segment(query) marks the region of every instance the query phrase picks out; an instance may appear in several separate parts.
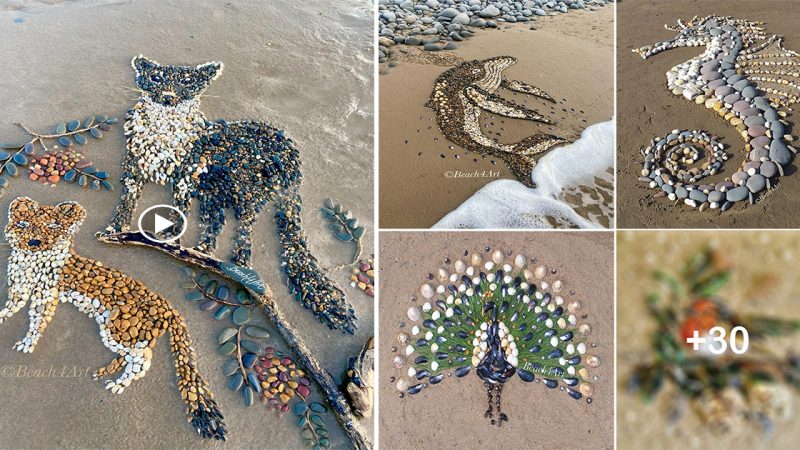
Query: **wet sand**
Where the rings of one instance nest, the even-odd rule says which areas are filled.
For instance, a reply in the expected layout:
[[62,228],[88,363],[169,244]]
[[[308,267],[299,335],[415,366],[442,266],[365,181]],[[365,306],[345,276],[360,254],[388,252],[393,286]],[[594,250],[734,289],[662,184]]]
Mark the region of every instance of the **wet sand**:
[[[621,2],[618,6],[617,78],[618,94],[617,105],[619,118],[617,140],[618,228],[797,228],[800,224],[796,211],[800,206],[800,184],[795,161],[786,170],[788,175],[780,178],[780,186],[755,205],[737,205],[722,215],[718,210],[698,211],[685,205],[675,206],[667,198],[653,199],[654,189],[638,180],[642,166],[641,148],[649,143],[652,138],[665,135],[673,129],[704,129],[721,137],[731,158],[724,165],[722,173],[707,180],[719,181],[733,174],[743,161],[744,143],[734,128],[712,111],[671,93],[666,87],[666,72],[672,67],[700,54],[701,48],[682,48],[666,51],[645,61],[631,49],[673,38],[677,33],[663,29],[664,24],[675,25],[677,19],[690,19],[695,15],[729,15],[748,20],[763,21],[767,33],[785,35],[785,48],[800,52],[800,29],[796,26],[799,18],[797,1],[756,1],[746,0],[735,2],[715,0],[670,1],[638,0]],[[796,116],[790,113],[787,119],[792,123]]]
[[458,60],[483,59],[507,54],[520,60],[504,72],[507,78],[520,80],[543,89],[559,101],[556,105],[520,94],[499,91],[502,95],[549,115],[558,122],[554,127],[522,120],[493,117],[483,130],[492,138],[502,134],[501,142],[516,142],[536,132],[551,133],[575,140],[586,126],[611,119],[613,105],[613,5],[593,11],[577,11],[552,17],[545,17],[530,24],[503,25],[500,30],[479,30],[455,51],[432,54],[410,47],[407,55],[392,47],[399,63],[396,67],[381,64],[380,87],[379,155],[381,219],[380,226],[386,228],[429,228],[486,184],[497,179],[515,178],[501,161],[468,152],[445,139],[438,130],[434,112],[424,106],[430,96],[434,80]]
[[[122,116],[136,99],[130,59],[141,52],[163,63],[194,64],[216,59],[225,63],[224,72],[209,88],[201,106],[209,118],[268,120],[285,129],[301,151],[305,181],[301,190],[304,200],[303,220],[312,248],[326,267],[351,259],[353,248],[334,239],[317,209],[329,195],[352,209],[366,229],[365,254],[373,252],[373,83],[373,21],[369,2],[345,1],[280,4],[233,1],[227,2],[137,1],[27,2],[31,9],[18,10],[19,1],[0,1],[0,47],[7,62],[0,80],[0,142],[23,138],[14,121],[42,131],[60,121],[95,114]],[[25,194],[45,204],[74,199],[89,209],[89,216],[77,235],[77,251],[141,280],[168,299],[185,317],[199,357],[198,363],[224,413],[229,430],[227,443],[202,441],[186,421],[166,337],[158,342],[151,370],[116,397],[86,375],[109,362],[113,355],[101,343],[96,323],[69,304],[61,305],[32,355],[12,351],[12,344],[24,336],[28,326],[27,307],[0,327],[0,448],[304,448],[294,417],[277,417],[260,404],[245,409],[240,393],[230,392],[221,366],[229,359],[218,352],[217,335],[226,325],[185,300],[183,267],[174,259],[148,249],[104,245],[95,241],[94,232],[104,229],[118,200],[118,182],[125,145],[120,123],[98,141],[85,146],[87,156],[101,169],[109,171],[117,192],[84,191],[67,183],[52,188],[18,177],[0,199],[1,225],[6,226],[5,208],[14,197]],[[349,277],[343,272],[335,275],[359,317],[356,337],[328,330],[288,294],[278,268],[278,243],[270,206],[255,225],[253,265],[274,291],[277,302],[322,364],[338,380],[349,356],[355,354],[373,332],[373,300],[348,285]],[[171,202],[166,189],[148,184],[136,215],[152,204]],[[334,448],[350,448],[331,413],[325,415]],[[227,226],[218,256],[229,258],[234,226]],[[0,246],[0,283],[5,286],[5,250]],[[276,332],[269,342],[286,349]],[[197,237],[196,227],[184,239],[188,245]],[[7,293],[1,288],[0,303],[5,303]],[[44,377],[25,376],[36,371]]]
[[[800,237],[795,233],[779,231],[755,233],[742,231],[661,232],[627,231],[618,235],[617,310],[618,326],[617,331],[618,401],[617,436],[619,450],[651,449],[655,450],[724,448],[731,449],[796,449],[800,433],[796,425],[800,400],[797,390],[790,388],[790,403],[793,413],[788,420],[776,420],[772,440],[766,440],[757,422],[726,432],[716,432],[703,424],[688,405],[682,420],[670,424],[667,419],[675,392],[673,387],[666,387],[653,401],[646,403],[637,396],[627,391],[626,384],[634,365],[648,361],[645,357],[650,354],[649,337],[655,325],[647,312],[645,297],[659,287],[651,277],[653,270],[663,270],[672,275],[683,267],[687,259],[707,245],[720,250],[722,258],[732,265],[735,274],[719,294],[736,312],[763,314],[787,319],[800,317],[797,299],[800,294],[800,285],[794,277],[775,268],[796,266],[800,255]],[[777,355],[783,355],[800,346],[800,336],[767,339],[761,342],[761,348],[768,347]],[[747,353],[757,351],[755,345]],[[750,264],[757,259],[758,265]]]
[[[613,449],[614,394],[613,339],[613,235],[608,232],[588,232],[574,233],[552,232],[527,233],[521,232],[488,233],[487,232],[380,232],[381,271],[380,338],[380,432],[382,448],[578,448]],[[399,371],[393,367],[390,348],[395,344],[400,322],[405,320],[410,296],[417,293],[429,272],[434,272],[445,258],[462,258],[464,249],[483,253],[485,245],[495,249],[513,249],[556,269],[568,289],[574,289],[592,330],[589,341],[599,343],[594,350],[601,360],[592,403],[574,400],[563,392],[549,390],[539,383],[525,384],[515,377],[503,389],[503,410],[510,419],[500,428],[491,425],[483,415],[486,408],[486,393],[479,378],[472,373],[463,379],[447,378],[439,385],[424,390],[416,395],[399,398],[395,384],[389,381],[389,376],[398,376]]]

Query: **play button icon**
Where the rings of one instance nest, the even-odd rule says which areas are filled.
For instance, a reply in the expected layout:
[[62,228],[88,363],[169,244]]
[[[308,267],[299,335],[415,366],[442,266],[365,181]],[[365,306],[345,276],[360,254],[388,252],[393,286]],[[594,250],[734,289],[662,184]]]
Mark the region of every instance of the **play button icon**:
[[173,241],[181,237],[186,230],[187,220],[183,213],[173,206],[165,205],[155,205],[144,211],[139,217],[138,222],[140,233],[149,240],[160,243],[165,243]]

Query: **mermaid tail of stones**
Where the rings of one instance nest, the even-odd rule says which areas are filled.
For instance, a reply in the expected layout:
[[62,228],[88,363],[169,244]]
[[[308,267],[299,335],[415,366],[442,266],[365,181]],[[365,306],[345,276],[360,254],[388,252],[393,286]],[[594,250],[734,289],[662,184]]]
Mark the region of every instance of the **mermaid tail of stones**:
[[518,143],[514,147],[514,153],[504,153],[500,156],[517,179],[531,189],[536,187],[531,178],[533,168],[538,164],[535,156],[541,153],[545,152],[558,145],[568,142],[564,139],[553,136],[540,134],[528,137]]
[[301,200],[298,193],[285,191],[276,203],[275,219],[280,236],[281,252],[281,269],[286,274],[290,291],[294,297],[331,329],[340,329],[353,335],[356,327],[354,310],[346,300],[344,294],[324,272],[317,260],[309,250],[306,236],[301,226],[300,210]]

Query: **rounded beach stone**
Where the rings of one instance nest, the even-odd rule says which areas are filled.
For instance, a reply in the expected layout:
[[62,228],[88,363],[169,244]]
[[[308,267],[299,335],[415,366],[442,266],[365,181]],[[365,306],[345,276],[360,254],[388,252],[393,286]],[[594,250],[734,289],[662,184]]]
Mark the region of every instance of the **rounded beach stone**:
[[726,193],[726,200],[730,202],[736,202],[741,201],[748,197],[749,193],[749,189],[745,186],[740,186],[734,188],[730,190]]
[[789,163],[792,159],[792,155],[785,143],[780,140],[776,139],[771,142],[769,154],[771,160],[783,166]]
[[766,178],[759,174],[757,174],[750,177],[747,181],[746,185],[749,190],[754,193],[758,193],[766,189]]
[[734,173],[731,177],[732,182],[736,185],[741,185],[746,182],[746,181],[748,177],[747,173],[742,171],[737,171],[739,172]]
[[771,178],[777,175],[778,171],[777,167],[775,163],[771,161],[766,161],[760,166],[759,171],[760,169],[760,174],[767,178]]
[[725,200],[725,194],[722,192],[714,190],[708,194],[708,199],[710,202],[714,202],[718,203],[724,200]]

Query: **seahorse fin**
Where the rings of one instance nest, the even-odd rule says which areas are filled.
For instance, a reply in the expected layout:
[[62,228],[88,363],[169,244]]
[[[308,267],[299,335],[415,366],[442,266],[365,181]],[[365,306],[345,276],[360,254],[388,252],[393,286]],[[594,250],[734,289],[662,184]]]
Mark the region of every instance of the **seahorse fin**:
[[474,104],[484,110],[507,117],[530,120],[548,124],[554,123],[552,121],[544,117],[536,111],[532,110],[496,95],[488,92],[474,85],[470,85],[465,88],[464,92],[467,98]]

